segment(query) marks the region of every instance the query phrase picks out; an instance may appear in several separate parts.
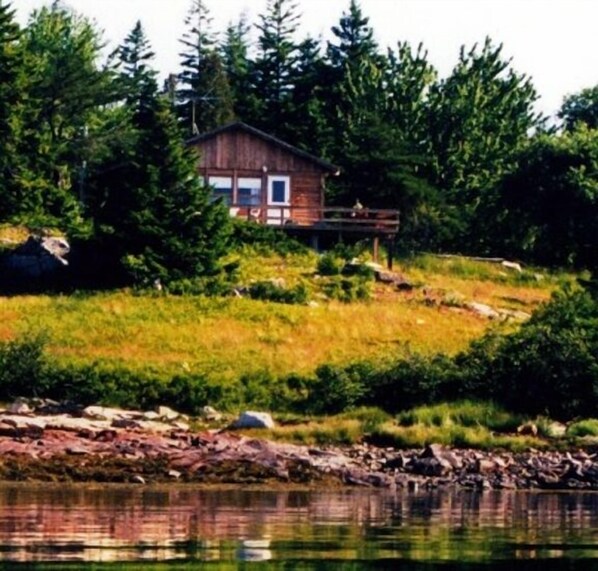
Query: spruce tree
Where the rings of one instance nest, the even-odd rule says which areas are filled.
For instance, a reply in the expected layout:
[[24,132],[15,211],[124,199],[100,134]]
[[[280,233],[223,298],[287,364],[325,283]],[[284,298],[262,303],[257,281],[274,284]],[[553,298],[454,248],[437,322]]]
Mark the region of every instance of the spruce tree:
[[19,198],[15,188],[15,178],[18,158],[15,146],[17,133],[16,133],[18,117],[16,109],[20,98],[20,86],[22,75],[22,61],[17,43],[20,33],[19,28],[15,21],[15,14],[9,5],[0,3],[0,220],[5,220],[20,211]]
[[141,21],[138,20],[123,42],[111,56],[116,59],[116,68],[120,71],[121,94],[129,106],[140,112],[142,106],[154,97],[157,87],[157,72],[151,68],[150,62],[155,56],[144,30]]
[[185,50],[180,54],[182,71],[178,76],[178,87],[177,91],[178,111],[185,132],[188,136],[204,132],[231,121],[234,116],[231,89],[219,54],[215,46],[216,42],[211,30],[211,19],[204,0],[192,0],[192,5],[185,22],[188,28],[180,41]]
[[[96,186],[101,197],[95,215],[96,238],[108,256],[108,264],[115,278],[142,284],[151,284],[155,279],[166,283],[182,279],[215,273],[218,260],[226,249],[230,222],[227,211],[218,203],[210,203],[210,190],[201,182],[196,169],[197,156],[182,141],[177,121],[167,97],[159,95],[148,56],[151,52],[147,41],[139,42],[143,35],[136,33],[133,38],[130,34],[119,52],[128,59],[122,61],[123,73],[130,73],[128,85],[143,86],[135,98],[129,97],[127,101],[130,140],[121,150],[120,160],[113,160],[97,179]],[[145,50],[134,50],[132,44],[147,46]],[[138,60],[143,60],[143,76],[139,75],[141,66]]]
[[260,33],[258,40],[258,52],[253,71],[253,88],[256,95],[261,101],[259,127],[284,138],[289,135],[288,120],[291,114],[293,78],[293,74],[297,60],[297,46],[294,38],[300,17],[297,11],[297,4],[292,0],[269,0],[265,14],[260,15],[260,23],[256,25]]
[[225,73],[230,87],[234,113],[237,118],[250,124],[257,124],[258,110],[260,105],[257,94],[252,89],[252,71],[253,63],[249,57],[249,36],[250,27],[247,22],[245,14],[242,14],[239,20],[235,23],[230,23],[227,28],[222,42],[219,47],[219,51]]

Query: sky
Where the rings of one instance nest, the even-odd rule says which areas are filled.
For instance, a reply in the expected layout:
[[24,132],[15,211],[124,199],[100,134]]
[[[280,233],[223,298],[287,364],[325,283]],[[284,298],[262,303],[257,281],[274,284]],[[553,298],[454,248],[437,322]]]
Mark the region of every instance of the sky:
[[[503,56],[512,59],[512,68],[530,77],[541,98],[537,105],[538,110],[553,116],[561,105],[564,96],[598,84],[598,0],[361,0],[362,11],[369,19],[381,47],[396,46],[397,41],[407,41],[415,46],[421,42],[428,51],[428,59],[444,78],[456,64],[461,45],[470,47],[490,36],[494,42],[503,44]],[[164,77],[178,68],[179,39],[184,31],[184,20],[192,0],[66,0],[66,4],[95,21],[104,32],[104,38],[112,48],[119,44],[132,28],[137,20],[141,20],[156,54],[155,66]],[[331,39],[330,28],[338,23],[342,14],[348,8],[349,0],[296,0],[302,15],[299,39],[308,34]],[[236,22],[245,11],[251,23],[256,23],[258,14],[265,12],[267,0],[205,0],[212,16],[214,31],[223,31],[230,21]],[[32,10],[47,4],[49,0],[12,0],[19,22],[24,24]]]

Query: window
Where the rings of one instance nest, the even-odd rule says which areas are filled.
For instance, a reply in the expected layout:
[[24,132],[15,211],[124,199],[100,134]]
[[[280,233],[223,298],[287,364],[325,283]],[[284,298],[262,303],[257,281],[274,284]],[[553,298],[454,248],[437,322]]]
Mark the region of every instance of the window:
[[286,176],[268,176],[268,200],[269,204],[275,204],[290,205],[290,177]]
[[212,200],[216,200],[222,197],[224,205],[228,205],[232,204],[233,188],[233,184],[232,177],[226,177],[210,176],[208,179],[208,183],[212,188]]
[[259,178],[238,178],[237,185],[238,183],[238,204],[242,206],[259,206],[261,203],[261,192],[262,180]]

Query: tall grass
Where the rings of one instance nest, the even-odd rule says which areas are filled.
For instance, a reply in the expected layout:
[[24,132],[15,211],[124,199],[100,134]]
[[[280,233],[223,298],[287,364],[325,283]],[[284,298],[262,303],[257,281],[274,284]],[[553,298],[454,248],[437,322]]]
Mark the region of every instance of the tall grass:
[[[28,296],[0,297],[0,341],[46,332],[48,352],[64,364],[86,365],[96,362],[134,371],[168,376],[180,373],[199,374],[218,382],[238,379],[244,375],[270,375],[276,377],[292,373],[307,374],[323,364],[341,365],[359,361],[392,361],[406,354],[458,353],[487,330],[489,322],[459,308],[425,304],[425,290],[405,294],[381,284],[369,284],[369,299],[345,303],[326,299],[326,278],[316,278],[317,254],[308,250],[285,254],[257,253],[254,248],[241,247],[226,262],[238,265],[236,276],[238,284],[247,286],[264,280],[283,279],[285,288],[292,289],[306,283],[312,297],[312,305],[284,305],[267,301],[228,297],[177,296],[121,291],[60,296]],[[411,260],[404,268],[410,280],[448,291],[456,291],[465,298],[501,303],[501,298],[509,297],[529,311],[549,296],[554,286],[547,281],[544,288],[504,284],[493,281],[478,281],[457,276],[445,261],[425,256]],[[417,266],[432,268],[422,274]]]

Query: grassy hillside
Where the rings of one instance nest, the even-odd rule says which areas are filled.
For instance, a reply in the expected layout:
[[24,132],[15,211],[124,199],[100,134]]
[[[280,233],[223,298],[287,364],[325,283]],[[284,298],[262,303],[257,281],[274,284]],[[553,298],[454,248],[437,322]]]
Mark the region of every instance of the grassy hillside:
[[[438,352],[455,353],[498,323],[475,313],[466,306],[472,301],[529,313],[563,282],[573,277],[536,271],[514,272],[498,265],[459,259],[444,259],[422,256],[399,263],[396,269],[416,286],[411,292],[400,292],[391,286],[370,282],[370,299],[348,303],[327,299],[325,294],[327,279],[316,275],[317,255],[312,253],[283,256],[257,254],[249,249],[232,256],[239,264],[238,285],[249,285],[253,280],[282,279],[286,288],[302,282],[310,292],[310,304],[288,305],[240,297],[171,296],[156,292],[141,294],[125,291],[65,296],[19,296],[0,298],[0,341],[40,333],[47,335],[47,349],[63,363],[109,362],[137,371],[146,370],[171,375],[179,371],[201,373],[217,381],[236,378],[245,373],[268,372],[276,376],[293,372],[308,373],[322,363],[342,364],[354,361],[391,359],[411,351],[429,354]],[[509,320],[498,327],[516,328],[516,321]]]

